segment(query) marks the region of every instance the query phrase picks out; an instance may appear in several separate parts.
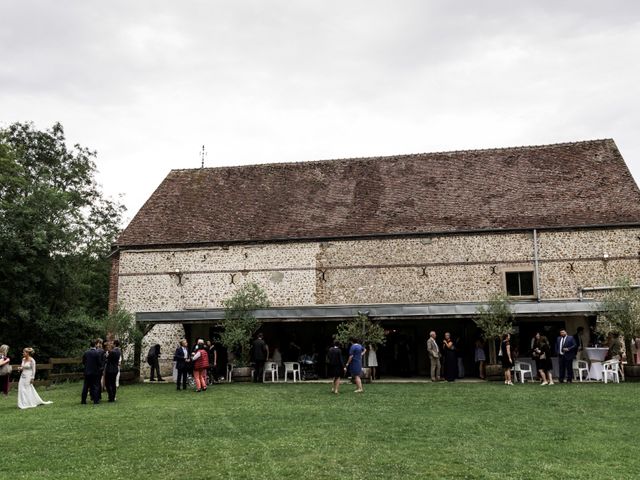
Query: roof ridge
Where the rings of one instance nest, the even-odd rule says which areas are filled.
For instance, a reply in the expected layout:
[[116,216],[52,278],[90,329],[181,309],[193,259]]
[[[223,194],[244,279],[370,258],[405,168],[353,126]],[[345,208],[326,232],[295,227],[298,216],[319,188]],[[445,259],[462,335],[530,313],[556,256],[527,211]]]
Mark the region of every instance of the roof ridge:
[[482,152],[490,152],[524,150],[522,149],[532,150],[553,147],[563,147],[597,143],[614,142],[613,138],[603,138],[601,139],[582,140],[570,142],[560,142],[547,144],[533,145],[526,145],[506,147],[495,147],[476,149],[447,150],[428,152],[411,153],[364,157],[348,157],[327,159],[304,160],[284,162],[275,162],[255,163],[236,165],[231,165],[212,167],[197,167],[191,168],[171,169],[170,172],[189,172],[205,170],[239,169],[244,168],[284,166],[317,163],[324,163],[333,162],[377,160],[391,159],[405,157],[415,157],[429,155],[440,155]]

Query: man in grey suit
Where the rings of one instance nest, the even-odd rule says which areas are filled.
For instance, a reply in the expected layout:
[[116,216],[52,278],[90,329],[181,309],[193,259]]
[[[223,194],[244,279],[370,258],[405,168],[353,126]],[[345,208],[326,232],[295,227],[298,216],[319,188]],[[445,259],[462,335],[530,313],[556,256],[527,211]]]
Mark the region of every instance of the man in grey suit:
[[436,339],[436,332],[431,330],[429,338],[427,342],[427,350],[430,362],[430,371],[431,379],[433,382],[441,380],[440,375],[441,370],[440,359],[440,351]]

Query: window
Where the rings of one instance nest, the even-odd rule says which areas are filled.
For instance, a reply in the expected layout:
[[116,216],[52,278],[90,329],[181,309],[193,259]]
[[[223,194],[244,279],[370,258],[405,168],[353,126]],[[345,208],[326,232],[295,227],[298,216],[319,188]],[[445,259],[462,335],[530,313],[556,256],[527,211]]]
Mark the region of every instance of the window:
[[524,297],[527,296],[534,296],[534,271],[514,271],[512,272],[505,272],[505,280],[507,295],[512,296]]

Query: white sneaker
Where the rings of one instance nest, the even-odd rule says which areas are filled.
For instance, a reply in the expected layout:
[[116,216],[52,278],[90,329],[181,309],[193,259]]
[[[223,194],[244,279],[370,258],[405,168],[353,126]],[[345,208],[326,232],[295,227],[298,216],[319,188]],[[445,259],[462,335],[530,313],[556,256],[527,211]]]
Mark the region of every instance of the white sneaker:
[[549,384],[549,383],[545,381],[541,383],[541,386],[544,386]]

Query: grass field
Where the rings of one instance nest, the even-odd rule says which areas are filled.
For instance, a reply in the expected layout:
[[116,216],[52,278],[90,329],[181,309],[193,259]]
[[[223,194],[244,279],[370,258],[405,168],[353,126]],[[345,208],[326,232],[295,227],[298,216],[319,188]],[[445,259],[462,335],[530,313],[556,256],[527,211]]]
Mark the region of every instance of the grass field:
[[377,384],[367,386],[364,395],[354,394],[351,385],[344,385],[339,397],[329,394],[329,384],[268,385],[230,384],[212,386],[207,392],[177,391],[172,384],[149,384],[121,387],[116,404],[79,405],[80,383],[38,389],[43,398],[55,404],[23,411],[17,410],[15,383],[8,399],[0,399],[0,432],[3,448],[0,472],[1,479],[64,479],[115,478],[194,479],[361,479],[431,478],[438,479],[640,479],[640,384],[580,384],[543,387],[533,384],[508,387],[501,383]]

